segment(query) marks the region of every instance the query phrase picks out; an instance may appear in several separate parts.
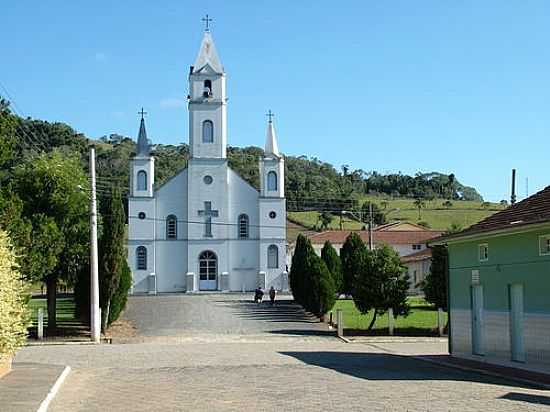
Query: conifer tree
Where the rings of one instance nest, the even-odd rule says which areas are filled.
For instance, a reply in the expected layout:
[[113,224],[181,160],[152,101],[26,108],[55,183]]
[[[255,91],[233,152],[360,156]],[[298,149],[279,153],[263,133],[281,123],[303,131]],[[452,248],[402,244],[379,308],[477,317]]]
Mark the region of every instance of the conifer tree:
[[422,285],[423,290],[427,301],[433,304],[437,307],[447,311],[447,276],[448,254],[448,249],[444,246],[433,246],[432,251],[431,267],[430,271]]
[[103,234],[101,240],[100,280],[100,305],[102,309],[102,328],[104,329],[114,320],[111,314],[111,307],[113,302],[113,298],[117,295],[124,271],[127,267],[126,254],[124,243],[125,216],[120,189],[116,187],[112,189],[111,196],[107,198],[103,215]]
[[309,239],[300,233],[297,239],[294,254],[292,260],[292,264],[290,274],[290,285],[295,301],[303,306],[305,305],[305,301],[310,287],[310,271],[311,261],[316,255]]
[[337,294],[342,293],[343,284],[343,280],[342,265],[341,260],[331,243],[327,240],[324,245],[321,251],[321,257],[325,263],[332,277],[335,289]]
[[343,280],[343,284],[341,292],[347,295],[352,295],[355,279],[358,275],[361,268],[363,255],[366,250],[365,244],[357,233],[351,232],[347,238],[341,250],[340,256],[342,262]]

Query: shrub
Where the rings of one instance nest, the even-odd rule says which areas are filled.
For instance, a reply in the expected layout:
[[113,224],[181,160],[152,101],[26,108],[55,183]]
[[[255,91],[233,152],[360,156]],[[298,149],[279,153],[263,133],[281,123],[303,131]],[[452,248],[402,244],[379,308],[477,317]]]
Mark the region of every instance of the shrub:
[[121,312],[125,309],[128,297],[128,292],[131,287],[132,283],[132,278],[131,271],[127,263],[125,262],[122,269],[120,281],[119,285],[115,293],[112,298],[110,308],[109,319],[108,323],[110,324],[116,320],[120,316]]
[[346,238],[341,250],[340,255],[342,263],[343,277],[343,286],[341,292],[347,295],[352,295],[353,287],[356,278],[360,270],[361,264],[361,259],[362,255],[366,249],[365,244],[357,233],[353,232]]
[[334,283],[331,275],[326,265],[322,259],[316,256],[314,256],[311,261],[308,273],[309,273],[309,286],[305,297],[304,308],[308,311],[316,315],[321,317],[331,310],[336,300]]
[[321,257],[325,263],[332,277],[335,289],[337,293],[341,293],[343,286],[343,277],[341,260],[336,251],[330,242],[331,241],[326,241],[321,251]]
[[0,229],[0,360],[4,360],[14,354],[16,350],[24,344],[27,334],[27,329],[30,324],[30,314],[26,302],[28,297],[26,284],[22,280],[18,270],[18,266],[16,262],[16,257],[7,233]]
[[297,239],[293,257],[292,258],[292,264],[290,274],[290,287],[295,301],[303,306],[308,293],[310,280],[309,279],[310,273],[309,269],[311,264],[312,257],[316,256],[312,246],[310,240],[301,234],[300,234]]

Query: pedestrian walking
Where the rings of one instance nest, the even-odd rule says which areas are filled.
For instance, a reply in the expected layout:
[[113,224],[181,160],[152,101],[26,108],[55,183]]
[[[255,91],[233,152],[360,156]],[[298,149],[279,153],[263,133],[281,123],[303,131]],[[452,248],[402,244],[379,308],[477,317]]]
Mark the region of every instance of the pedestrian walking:
[[273,286],[272,285],[269,291],[269,295],[271,303],[271,305],[274,305],[275,300],[276,292]]

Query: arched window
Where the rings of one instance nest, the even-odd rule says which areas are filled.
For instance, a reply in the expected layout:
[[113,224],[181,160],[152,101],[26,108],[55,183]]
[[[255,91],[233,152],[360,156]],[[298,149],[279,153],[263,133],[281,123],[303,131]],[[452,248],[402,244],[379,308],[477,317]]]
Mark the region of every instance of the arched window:
[[136,250],[136,256],[137,270],[146,270],[147,268],[147,251],[146,247],[142,246],[138,246]]
[[216,280],[217,272],[217,257],[215,253],[211,251],[203,251],[199,256],[199,276],[202,281],[209,280],[211,281]]
[[249,236],[249,219],[248,215],[244,214],[241,214],[238,219],[238,237],[241,239],[247,239]]
[[278,189],[277,186],[277,176],[276,172],[272,171],[270,171],[267,176],[267,187],[269,191],[275,191]]
[[214,139],[213,122],[209,120],[205,120],[202,125],[202,142],[205,143],[214,143]]
[[211,80],[206,80],[204,81],[203,92],[203,97],[207,98],[212,96],[212,84]]
[[268,268],[278,268],[279,264],[278,263],[278,247],[275,245],[271,245],[268,247],[267,254],[267,264]]
[[177,239],[177,217],[174,215],[169,215],[166,219],[166,238],[169,239]]
[[145,171],[141,170],[140,170],[137,175],[137,190],[143,191],[141,190],[147,190],[147,174]]

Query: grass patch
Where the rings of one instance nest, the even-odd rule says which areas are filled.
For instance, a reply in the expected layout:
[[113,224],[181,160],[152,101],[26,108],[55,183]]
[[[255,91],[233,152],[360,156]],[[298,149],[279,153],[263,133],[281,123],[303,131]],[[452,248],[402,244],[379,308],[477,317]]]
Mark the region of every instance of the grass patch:
[[[411,306],[411,311],[407,317],[398,316],[395,320],[395,334],[412,335],[434,335],[437,331],[437,310],[421,297],[411,297],[407,300]],[[365,333],[372,319],[373,315],[372,311],[363,316],[356,307],[352,299],[348,300],[337,300],[333,310],[334,314],[337,309],[342,309],[344,316],[344,328],[349,331],[363,333]],[[371,333],[375,335],[388,334],[388,315],[387,313],[382,316],[378,316]],[[445,324],[447,321],[447,315],[445,312],[444,317]]]
[[[63,296],[57,298],[56,303],[57,335],[62,336],[79,336],[87,334],[88,327],[85,323],[75,317],[74,313],[75,309],[75,304],[73,296],[61,295]],[[44,318],[44,332],[46,335],[46,329],[48,321],[47,302],[45,298],[39,297],[34,297],[29,302],[29,307],[31,311],[32,326],[29,331],[31,337],[36,337],[37,333],[38,313],[39,308],[43,308]]]

